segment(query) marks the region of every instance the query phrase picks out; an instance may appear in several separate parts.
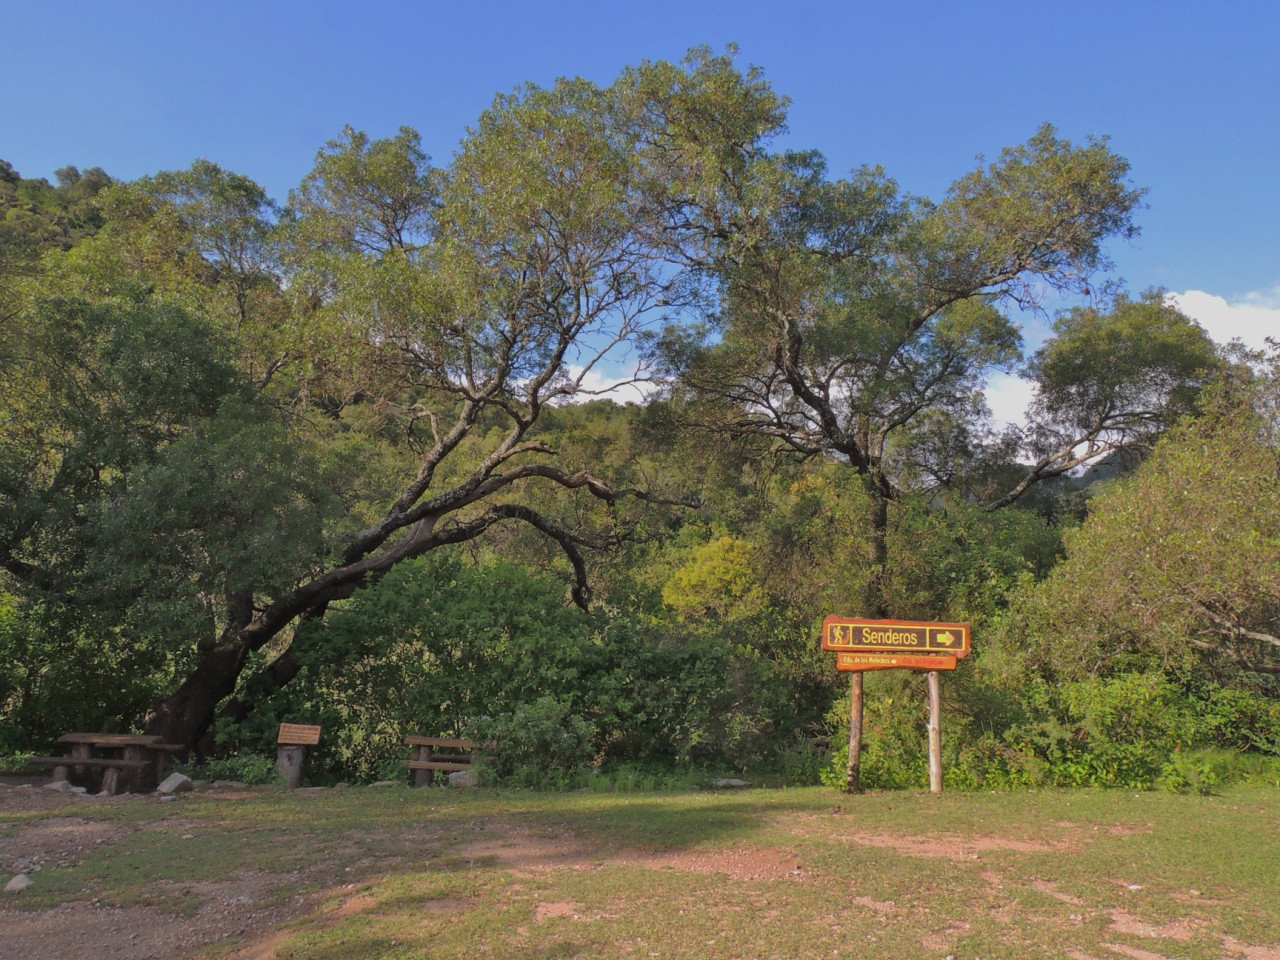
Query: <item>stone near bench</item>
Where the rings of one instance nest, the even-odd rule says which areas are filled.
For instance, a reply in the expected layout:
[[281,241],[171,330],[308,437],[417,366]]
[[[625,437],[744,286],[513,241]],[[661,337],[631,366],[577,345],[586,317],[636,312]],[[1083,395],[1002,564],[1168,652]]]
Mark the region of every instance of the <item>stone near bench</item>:
[[176,772],[169,776],[157,786],[156,792],[166,796],[180,792],[187,792],[194,789],[193,781],[183,774]]

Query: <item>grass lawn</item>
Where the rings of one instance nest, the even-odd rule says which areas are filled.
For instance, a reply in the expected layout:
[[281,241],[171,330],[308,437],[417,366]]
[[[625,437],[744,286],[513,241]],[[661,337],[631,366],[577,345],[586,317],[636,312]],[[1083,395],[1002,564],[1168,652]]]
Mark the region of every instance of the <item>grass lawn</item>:
[[1087,958],[1280,960],[1280,790],[1242,787],[1217,798],[1107,791],[962,794],[877,793],[851,797],[820,789],[657,795],[545,795],[467,791],[355,788],[319,791],[252,790],[188,794],[179,800],[75,798],[36,810],[0,805],[0,849],[56,848],[55,828],[92,841],[59,864],[47,860],[36,885],[19,894],[0,894],[0,938],[66,925],[67,916],[165,924],[183,933],[166,955],[267,960],[516,957],[734,958]]

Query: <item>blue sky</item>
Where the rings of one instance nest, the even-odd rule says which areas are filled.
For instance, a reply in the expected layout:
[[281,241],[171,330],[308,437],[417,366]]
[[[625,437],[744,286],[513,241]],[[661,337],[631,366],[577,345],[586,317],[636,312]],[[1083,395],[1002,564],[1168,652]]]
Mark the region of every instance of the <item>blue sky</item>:
[[765,3],[760,0],[626,4],[556,0],[475,4],[396,0],[363,3],[222,0],[215,4],[10,1],[0,6],[0,154],[26,176],[49,176],[62,165],[100,166],[123,179],[184,166],[201,155],[257,180],[281,201],[310,168],[317,150],[347,124],[383,137],[404,124],[418,129],[430,154],[443,163],[496,92],[572,74],[607,84],[625,66],[646,59],[679,59],[691,45],[738,43],[741,64],[762,66],[777,90],[791,98],[789,146],[820,149],[836,175],[863,163],[881,164],[908,191],[937,197],[981,155],[1027,139],[1047,120],[1072,140],[1103,134],[1132,164],[1132,180],[1149,190],[1140,240],[1112,247],[1117,273],[1135,293],[1153,285],[1169,289],[1216,337],[1280,335],[1280,2],[1201,2],[930,0]]

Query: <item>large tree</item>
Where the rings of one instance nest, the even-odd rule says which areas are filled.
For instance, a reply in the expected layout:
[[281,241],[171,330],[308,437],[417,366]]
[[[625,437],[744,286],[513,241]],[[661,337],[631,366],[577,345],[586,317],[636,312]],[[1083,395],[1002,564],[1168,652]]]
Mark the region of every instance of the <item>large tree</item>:
[[[718,427],[853,466],[870,494],[881,565],[888,507],[915,476],[942,476],[971,443],[982,410],[973,398],[987,369],[1018,359],[1017,329],[995,309],[1001,298],[1032,298],[1039,284],[1077,290],[1102,262],[1101,240],[1128,233],[1137,194],[1124,183],[1126,165],[1100,142],[1077,148],[1046,132],[964,179],[938,204],[904,197],[876,170],[831,183],[817,154],[771,154],[767,141],[783,129],[785,105],[758,73],[698,50],[683,64],[642,64],[605,89],[577,79],[498,97],[446,167],[433,167],[411,129],[380,141],[350,129],[330,143],[282,210],[253,182],[206,162],[105,192],[102,230],[18,285],[16,323],[7,326],[0,434],[7,456],[0,479],[0,561],[25,591],[96,618],[98,629],[170,643],[171,687],[149,710],[145,728],[171,741],[194,744],[236,693],[244,704],[292,678],[311,635],[304,625],[405,560],[516,524],[557,545],[580,604],[588,600],[586,549],[626,537],[639,504],[661,498],[614,463],[560,456],[547,429],[548,410],[588,394],[595,375],[661,322],[703,307],[715,321],[712,342],[674,333],[665,341],[693,390],[718,402]],[[1205,361],[1207,342],[1154,301],[1068,317],[1057,342],[1081,348],[1040,353],[1033,364],[1055,414],[1026,443],[1039,454],[1036,478],[1067,470],[1082,448],[1097,452],[1159,422],[1165,404]],[[1107,387],[1094,331],[1123,313],[1135,327],[1167,329],[1167,348],[1141,354],[1141,374]]]
[[[192,407],[140,424],[136,455],[124,471],[101,445],[77,468],[73,433],[51,428],[32,441],[29,476],[47,477],[50,495],[75,468],[85,496],[60,529],[81,545],[76,564],[44,534],[49,510],[15,508],[3,553],[10,574],[50,598],[119,611],[116,631],[167,625],[177,672],[172,690],[150,709],[144,727],[169,741],[195,744],[236,689],[249,697],[291,679],[310,633],[296,628],[406,559],[516,523],[540,532],[560,547],[580,605],[589,599],[584,550],[625,536],[633,503],[656,499],[650,491],[613,484],[589,463],[563,463],[541,427],[547,411],[585,393],[598,368],[700,289],[693,272],[727,228],[703,216],[729,168],[781,125],[781,102],[755,73],[741,74],[729,59],[700,52],[683,65],[651,64],[627,72],[610,88],[571,79],[497,98],[445,168],[432,167],[411,130],[381,141],[350,130],[327,146],[280,216],[255,184],[203,160],[189,171],[158,175],[110,194],[104,233],[71,253],[42,287],[29,291],[27,321],[43,316],[50,331],[81,314],[109,324],[113,344],[140,335],[165,311],[205,326],[194,341],[220,345],[207,362],[212,393],[191,392]],[[182,384],[182,362],[157,354],[127,396]],[[108,434],[115,398],[104,388],[82,403],[85,440]],[[42,383],[61,368],[56,349],[21,358],[31,382]],[[31,407],[15,389],[5,410],[11,437],[24,440]],[[94,381],[91,354],[68,389]]]
[[1046,126],[1032,140],[958,180],[940,203],[902,195],[879,169],[862,169],[846,180],[829,181],[820,158],[811,154],[770,158],[752,202],[725,201],[722,218],[739,224],[713,266],[721,294],[704,324],[668,332],[662,350],[701,427],[769,439],[778,450],[804,458],[833,458],[858,473],[871,503],[869,529],[873,552],[865,612],[886,617],[883,575],[891,506],[910,490],[951,488],[995,454],[1030,461],[1006,490],[967,491],[992,509],[1012,502],[1034,485],[1134,443],[1147,443],[1214,365],[1213,348],[1204,332],[1153,295],[1136,302],[1120,297],[1111,309],[1081,308],[1059,319],[1056,334],[1025,367],[1037,390],[1034,425],[993,442],[982,392],[991,371],[1017,368],[1022,358],[1019,326],[998,308],[1008,303],[1034,308],[1049,294],[1091,294],[1091,276],[1107,265],[1103,241],[1136,233],[1131,217],[1141,197],[1126,181],[1129,166],[1100,140],[1074,146]]

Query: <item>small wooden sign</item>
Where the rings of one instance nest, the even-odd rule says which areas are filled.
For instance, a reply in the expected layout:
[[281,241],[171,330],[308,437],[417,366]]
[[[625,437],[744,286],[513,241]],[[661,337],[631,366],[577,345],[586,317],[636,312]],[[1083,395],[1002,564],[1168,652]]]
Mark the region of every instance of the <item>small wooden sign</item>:
[[952,671],[957,668],[957,657],[951,656],[881,654],[869,654],[845,652],[837,652],[837,669],[844,672],[851,672],[894,669],[933,670]]
[[968,624],[852,619],[828,616],[823,623],[823,650],[895,654],[943,654],[959,658],[965,657],[970,652],[970,630]]
[[321,733],[321,725],[309,725],[281,723],[276,743],[284,745],[318,745]]

